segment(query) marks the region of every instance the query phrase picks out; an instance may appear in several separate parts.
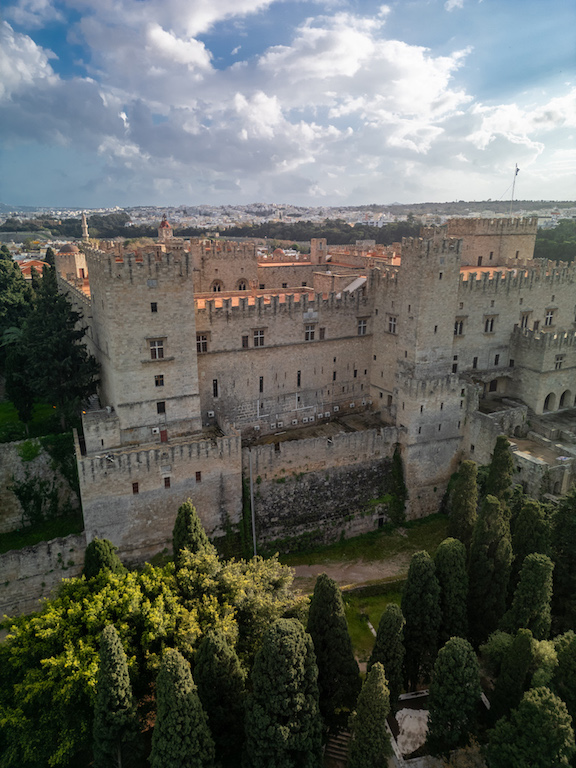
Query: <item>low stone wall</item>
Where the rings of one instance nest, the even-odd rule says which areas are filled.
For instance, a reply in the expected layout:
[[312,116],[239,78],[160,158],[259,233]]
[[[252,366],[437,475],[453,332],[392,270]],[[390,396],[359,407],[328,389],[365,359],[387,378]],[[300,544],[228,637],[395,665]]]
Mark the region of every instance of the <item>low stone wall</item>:
[[41,597],[48,597],[63,579],[79,576],[83,569],[86,541],[83,532],[52,540],[18,550],[12,550],[0,556],[0,616],[29,613],[39,609]]

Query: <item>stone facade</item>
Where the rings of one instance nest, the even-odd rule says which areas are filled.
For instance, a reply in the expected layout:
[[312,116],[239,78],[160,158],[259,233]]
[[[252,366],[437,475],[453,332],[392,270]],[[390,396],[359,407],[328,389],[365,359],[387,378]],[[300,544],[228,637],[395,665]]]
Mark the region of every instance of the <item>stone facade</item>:
[[[255,471],[262,479],[256,506],[258,528],[266,539],[280,538],[288,508],[297,508],[294,529],[301,533],[329,517],[328,528],[358,531],[375,527],[375,516],[365,514],[367,499],[353,481],[347,489],[343,474],[354,471],[370,489],[372,501],[382,496],[383,485],[372,481],[380,470],[383,476],[397,444],[402,452],[409,492],[407,514],[414,518],[437,510],[449,477],[462,458],[490,454],[495,436],[494,422],[477,417],[478,397],[511,397],[535,414],[574,406],[576,368],[574,306],[576,267],[532,262],[536,220],[456,220],[392,247],[379,247],[370,242],[331,249],[322,238],[312,241],[310,256],[290,260],[282,252],[264,255],[256,244],[180,240],[162,235],[158,244],[127,253],[115,244],[84,248],[90,289],[68,273],[68,262],[60,268],[62,288],[85,314],[89,345],[103,367],[99,411],[89,411],[84,418],[85,452],[78,457],[87,536],[109,537],[130,557],[141,558],[167,544],[178,503],[188,495],[195,501],[210,535],[221,535],[227,520],[236,525],[241,515],[242,477],[247,471],[246,451],[252,450],[252,462],[271,461],[275,470]],[[298,438],[298,429],[334,424],[340,417],[364,413],[380,417],[380,428],[394,430],[381,444],[379,458],[350,444],[343,464],[319,431],[317,448]],[[293,473],[309,478],[298,486],[318,501],[312,516],[295,504]],[[334,498],[333,485],[354,512],[342,529],[341,511],[324,517]],[[370,440],[370,428],[356,427],[357,440]],[[317,451],[321,468],[309,458]]]

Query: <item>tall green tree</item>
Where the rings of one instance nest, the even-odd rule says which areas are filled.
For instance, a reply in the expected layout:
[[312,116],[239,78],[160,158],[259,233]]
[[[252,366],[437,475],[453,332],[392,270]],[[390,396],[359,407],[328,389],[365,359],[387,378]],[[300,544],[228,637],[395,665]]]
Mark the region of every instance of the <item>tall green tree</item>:
[[192,553],[213,549],[195,508],[191,500],[189,499],[179,507],[173,530],[173,550],[176,569],[179,570],[182,565],[182,551],[187,550]]
[[550,555],[552,529],[550,517],[542,504],[531,498],[526,498],[522,501],[518,513],[515,517],[512,535],[512,544],[514,555],[512,570],[512,580],[516,585],[523,562],[527,555],[534,553]]
[[381,768],[387,755],[391,754],[390,738],[386,726],[386,720],[390,711],[389,694],[386,677],[383,665],[378,662],[371,667],[357,700],[356,709],[350,719],[351,740],[347,764],[348,768]]
[[506,596],[512,559],[512,551],[508,521],[501,504],[496,497],[489,495],[484,500],[475,526],[470,549],[469,564],[469,627],[470,635],[475,643],[480,643],[497,628],[506,607]]
[[502,619],[501,627],[504,631],[513,632],[521,627],[529,628],[537,640],[547,639],[550,633],[551,619],[552,577],[554,565],[547,555],[533,553],[528,555],[525,559],[520,572],[520,579],[514,595],[512,606]]
[[392,603],[387,605],[380,619],[375,642],[367,667],[368,672],[375,663],[381,663],[384,668],[388,682],[390,694],[390,705],[394,712],[398,706],[398,699],[402,690],[404,659],[405,653],[403,639],[404,618],[398,605]]
[[50,265],[51,267],[55,267],[55,254],[54,250],[50,247],[49,246],[46,250],[45,256],[44,257],[44,261]]
[[37,396],[56,407],[63,429],[78,413],[81,402],[96,390],[99,367],[95,359],[87,351],[82,341],[86,329],[78,327],[82,316],[72,309],[66,297],[58,292],[55,271],[45,267],[37,296],[35,309],[24,322],[22,342],[27,358],[27,367],[32,387]]
[[322,725],[318,700],[317,668],[312,640],[297,619],[279,619],[270,627],[256,656],[252,673],[252,692],[247,699],[246,720],[246,754],[250,768],[319,768],[321,764],[321,745]]
[[557,653],[557,659],[558,663],[554,672],[554,676],[553,680],[554,690],[566,704],[569,712],[572,718],[574,724],[576,721],[576,634],[571,630],[562,635],[557,637],[554,641]]
[[412,556],[407,579],[402,596],[401,608],[405,619],[404,640],[406,654],[405,661],[405,678],[407,687],[414,689],[422,678],[427,679],[431,673],[438,647],[438,634],[441,622],[440,589],[435,573],[434,563],[427,552],[421,551]]
[[466,562],[466,548],[462,542],[454,538],[446,538],[439,546],[435,554],[434,559],[436,574],[440,588],[441,623],[439,633],[439,645],[443,645],[452,637],[467,637],[468,620],[467,615],[468,585],[468,576]]
[[86,579],[91,579],[103,570],[107,570],[113,573],[124,573],[125,569],[120,559],[116,553],[117,548],[109,540],[95,538],[86,546],[83,574]]
[[488,743],[486,755],[489,768],[559,768],[570,765],[570,761],[576,750],[571,720],[565,704],[547,688],[539,687],[527,691],[517,709],[512,711],[510,718],[502,718],[488,734]]
[[555,561],[553,595],[553,609],[555,628],[560,632],[576,628],[576,486],[561,500],[553,518],[553,534],[552,556]]
[[114,625],[108,625],[103,631],[101,636],[93,730],[94,744],[94,768],[108,768],[113,765],[122,768],[129,765],[131,760],[138,751],[137,741],[139,732],[136,708],[129,677],[126,655]]
[[149,760],[152,768],[211,768],[214,764],[214,743],[210,733],[206,714],[203,709],[192,677],[189,664],[176,649],[167,649],[164,653],[158,677],[156,690],[157,716],[152,739],[152,748]]
[[460,637],[452,637],[439,652],[434,668],[429,697],[428,744],[433,754],[445,754],[454,749],[467,743],[476,726],[477,710],[481,694],[479,666],[474,650],[468,641]]
[[320,698],[320,710],[327,724],[331,726],[339,722],[339,711],[353,710],[361,685],[358,664],[354,656],[345,616],[344,606],[340,589],[336,583],[324,573],[318,576],[310,603],[307,630],[312,638],[318,666],[318,683]]
[[246,674],[233,647],[229,643],[223,632],[217,630],[207,634],[201,642],[195,659],[194,676],[200,698],[207,715],[211,733],[215,742],[216,756],[221,765],[232,768],[238,765],[238,756],[242,754],[244,739],[244,727],[245,691]]
[[504,716],[508,716],[511,710],[518,706],[529,684],[529,674],[533,659],[533,640],[532,633],[527,629],[520,629],[514,637],[511,644],[504,655],[491,700],[491,713],[493,722]]
[[500,435],[497,439],[491,461],[489,467],[489,471],[485,489],[485,494],[494,496],[501,501],[506,501],[510,494],[514,466],[509,441],[505,435]]
[[449,499],[449,536],[459,540],[469,549],[473,530],[477,516],[478,493],[477,478],[477,463],[467,460],[462,463],[455,478]]

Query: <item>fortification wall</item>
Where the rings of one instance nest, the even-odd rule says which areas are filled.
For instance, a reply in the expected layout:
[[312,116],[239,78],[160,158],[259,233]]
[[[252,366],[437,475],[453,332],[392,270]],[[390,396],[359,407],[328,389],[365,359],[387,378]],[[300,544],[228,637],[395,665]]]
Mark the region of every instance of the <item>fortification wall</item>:
[[227,522],[238,524],[241,514],[241,464],[240,439],[237,435],[218,437],[214,436],[131,450],[117,450],[101,456],[78,456],[79,476],[87,542],[96,537],[110,539],[119,549],[119,554],[129,562],[141,561],[171,546],[172,531],[178,508],[189,497],[195,505],[209,536],[223,535]]
[[229,291],[238,290],[239,282],[244,280],[247,286],[253,281],[258,282],[257,246],[254,242],[210,241],[199,241],[191,240],[190,251],[195,274],[195,287],[197,292],[204,292],[211,291],[218,285],[220,291]]
[[79,509],[79,499],[73,491],[58,469],[54,468],[52,458],[42,447],[37,457],[29,461],[23,461],[19,452],[26,441],[0,444],[0,534],[22,528],[23,524],[23,509],[12,488],[14,482],[37,481],[48,484],[48,488],[55,486],[58,492],[58,500],[60,508],[68,504],[72,509]]
[[259,261],[256,280],[259,287],[264,286],[265,289],[274,289],[291,288],[303,286],[312,286],[314,279],[314,272],[318,270],[318,266],[312,265],[309,261],[297,263],[283,263],[265,262]]
[[56,539],[19,550],[13,550],[0,555],[0,616],[14,616],[39,610],[41,606],[41,598],[50,596],[63,579],[77,577],[82,573],[86,543],[84,534],[77,534]]
[[529,218],[483,219],[450,219],[446,225],[447,236],[461,238],[463,242],[461,260],[462,266],[501,266],[511,261],[520,263],[533,257],[537,228],[537,217]]
[[245,477],[253,481],[257,539],[260,544],[274,542],[280,539],[284,540],[284,546],[293,549],[303,542],[316,543],[333,541],[342,535],[351,536],[374,529],[387,519],[386,495],[389,485],[391,458],[399,435],[395,428],[348,433],[340,433],[330,438],[317,438],[267,445],[262,445],[243,450],[243,471]]

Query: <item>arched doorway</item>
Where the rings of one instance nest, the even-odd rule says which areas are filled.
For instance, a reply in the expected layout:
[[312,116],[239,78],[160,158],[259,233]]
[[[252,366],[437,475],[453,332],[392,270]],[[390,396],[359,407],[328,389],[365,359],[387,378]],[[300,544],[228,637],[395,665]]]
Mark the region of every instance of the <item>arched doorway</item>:
[[546,398],[544,404],[543,411],[546,412],[554,411],[556,407],[556,397],[554,393],[549,393]]
[[571,407],[572,401],[572,394],[570,390],[565,390],[562,394],[560,399],[559,408],[567,408]]

